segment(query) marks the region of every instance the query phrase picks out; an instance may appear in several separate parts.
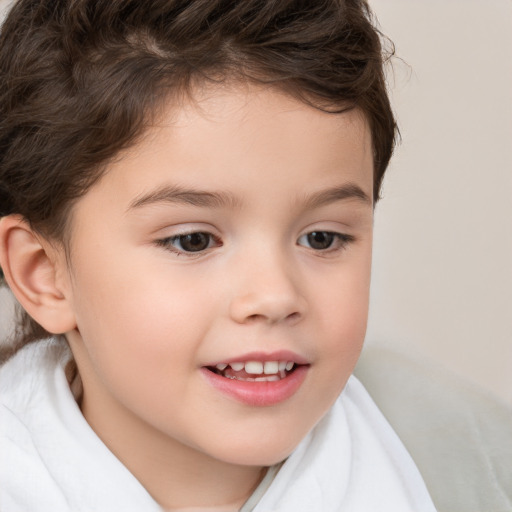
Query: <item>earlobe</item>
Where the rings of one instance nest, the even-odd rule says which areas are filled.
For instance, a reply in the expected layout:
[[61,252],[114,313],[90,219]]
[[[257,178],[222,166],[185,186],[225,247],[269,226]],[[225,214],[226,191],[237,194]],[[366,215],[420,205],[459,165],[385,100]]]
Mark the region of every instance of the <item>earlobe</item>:
[[11,290],[22,306],[33,319],[49,332],[54,333],[64,333],[74,329],[76,325],[74,316],[69,299],[64,292],[63,283],[58,281],[59,267],[63,262],[50,253],[50,245],[45,243],[36,235],[27,222],[17,215],[10,215],[0,219],[0,265]]

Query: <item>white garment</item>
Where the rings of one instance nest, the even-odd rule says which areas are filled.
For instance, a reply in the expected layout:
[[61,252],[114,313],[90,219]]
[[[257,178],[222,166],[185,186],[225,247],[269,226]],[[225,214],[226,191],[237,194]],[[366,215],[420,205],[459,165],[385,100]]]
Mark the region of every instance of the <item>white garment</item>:
[[[0,511],[5,512],[161,512],[160,508],[136,479],[106,447],[85,421],[73,397],[64,373],[64,368],[70,357],[69,350],[63,341],[48,340],[26,346],[0,369]],[[360,383],[352,377],[338,400],[326,416],[300,444],[283,465],[268,489],[256,506],[254,512],[430,512],[435,510],[421,477],[408,453]]]

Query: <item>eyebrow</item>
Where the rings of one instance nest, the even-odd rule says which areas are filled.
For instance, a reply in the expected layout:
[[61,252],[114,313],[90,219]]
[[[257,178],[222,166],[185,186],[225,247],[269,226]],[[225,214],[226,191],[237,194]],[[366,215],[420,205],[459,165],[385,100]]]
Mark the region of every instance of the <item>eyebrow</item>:
[[[127,210],[128,211],[146,206],[160,203],[183,204],[205,208],[239,207],[241,203],[233,194],[222,191],[206,191],[190,189],[186,189],[179,186],[168,185],[159,188],[137,197],[131,202]],[[330,188],[305,196],[304,201],[306,208],[314,209],[323,206],[339,201],[351,199],[356,199],[372,206],[372,201],[368,195],[357,185],[352,183],[348,183],[337,187]]]
[[229,206],[236,207],[241,203],[231,193],[213,191],[213,192],[183,188],[179,186],[170,186],[164,186],[137,197],[130,204],[127,211],[145,206],[161,203],[167,203],[186,204],[199,207],[208,208],[219,208]]
[[372,199],[365,193],[361,187],[353,183],[348,183],[340,186],[326,189],[312,194],[305,197],[305,204],[307,208],[313,209],[339,201],[351,199],[355,199],[371,206],[373,205]]

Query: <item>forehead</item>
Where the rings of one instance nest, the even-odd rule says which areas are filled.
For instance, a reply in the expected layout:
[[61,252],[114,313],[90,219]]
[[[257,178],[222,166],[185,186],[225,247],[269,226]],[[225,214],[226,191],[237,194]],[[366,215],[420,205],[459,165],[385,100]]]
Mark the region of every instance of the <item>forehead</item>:
[[286,153],[287,143],[304,139],[312,140],[320,135],[332,139],[338,136],[347,136],[343,132],[348,130],[357,146],[353,149],[370,149],[362,146],[371,145],[371,135],[366,118],[361,110],[347,107],[343,113],[329,113],[299,100],[277,87],[235,82],[229,82],[222,86],[207,84],[201,87],[197,87],[184,99],[178,102],[170,101],[165,105],[154,129],[149,129],[147,133],[150,137],[162,132],[162,128],[175,128],[176,135],[182,135],[190,140],[208,131],[219,136],[226,134],[235,141],[245,142],[255,147],[260,141],[268,144],[267,136],[275,129],[280,130],[280,137],[273,141]]
[[242,85],[227,87],[206,87],[196,90],[193,96],[179,102],[169,101],[160,112],[155,123],[148,129],[140,142],[121,155],[120,159],[109,167],[102,180],[88,193],[103,195],[104,201],[110,195],[116,201],[125,201],[125,209],[142,195],[159,186],[173,185],[197,189],[221,189],[242,200],[244,195],[256,197],[258,193],[269,196],[274,189],[291,198],[299,197],[305,188],[318,189],[350,183],[358,185],[371,199],[373,176],[373,161],[370,131],[364,115],[356,108],[340,114],[330,114],[314,108],[274,88]]

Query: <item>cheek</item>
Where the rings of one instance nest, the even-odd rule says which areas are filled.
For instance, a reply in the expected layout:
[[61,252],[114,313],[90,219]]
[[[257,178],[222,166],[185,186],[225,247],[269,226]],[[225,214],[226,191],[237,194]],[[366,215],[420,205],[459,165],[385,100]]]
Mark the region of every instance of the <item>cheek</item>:
[[337,346],[341,349],[354,343],[362,343],[366,330],[369,302],[370,278],[370,270],[371,262],[369,258],[362,258],[357,261],[357,265],[348,266],[340,271],[339,276],[333,276],[325,288],[326,292],[323,295],[323,325],[329,334],[329,338],[338,340]]
[[342,389],[353,370],[358,358],[365,338],[368,314],[370,271],[369,258],[366,262],[359,259],[359,264],[341,270],[337,277],[332,279],[319,299],[321,306],[317,311],[321,318],[319,322],[321,332],[324,334],[323,340],[318,342],[322,357],[325,365],[319,378],[322,382],[322,393],[334,400],[337,395]]
[[[207,300],[207,296],[196,281],[185,273],[172,272],[172,267],[159,261],[155,263],[144,258],[144,251],[127,258],[121,253],[104,258],[96,267],[84,261],[77,263],[75,291],[75,309],[80,321],[80,315],[84,316],[82,324],[95,323],[105,334],[112,333],[125,334],[128,339],[146,332],[153,337],[153,342],[158,344],[160,340],[165,343],[171,335],[175,337],[183,336],[188,329],[196,325],[199,311],[204,311]],[[155,336],[160,330],[162,335]]]
[[77,281],[76,289],[81,291],[76,296],[75,307],[78,328],[82,338],[84,347],[96,371],[105,380],[120,382],[127,379],[129,386],[134,385],[140,375],[146,374],[145,381],[151,381],[153,385],[162,385],[158,380],[171,375],[177,376],[181,368],[189,369],[196,364],[194,356],[206,329],[207,319],[210,315],[206,297],[192,287],[170,280],[158,279],[150,273],[131,275],[113,268],[108,272],[101,273],[85,272],[81,274],[89,277]]
[[323,322],[326,344],[325,350],[326,364],[330,367],[330,371],[333,382],[338,380],[338,388],[343,385],[355,366],[365,338],[368,312],[367,294],[362,293],[358,298],[352,295],[351,300],[340,300],[334,305],[335,301],[330,303]]

